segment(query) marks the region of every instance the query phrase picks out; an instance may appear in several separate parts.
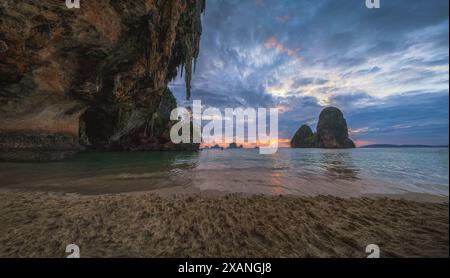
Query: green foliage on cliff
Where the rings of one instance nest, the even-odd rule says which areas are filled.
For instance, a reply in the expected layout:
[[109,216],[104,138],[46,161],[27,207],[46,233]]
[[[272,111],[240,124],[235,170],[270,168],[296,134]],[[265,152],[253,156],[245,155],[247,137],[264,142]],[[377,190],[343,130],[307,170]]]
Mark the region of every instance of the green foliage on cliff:
[[312,131],[310,127],[306,125],[302,125],[297,131],[291,141],[291,147],[298,148],[310,148],[315,146],[315,136]]

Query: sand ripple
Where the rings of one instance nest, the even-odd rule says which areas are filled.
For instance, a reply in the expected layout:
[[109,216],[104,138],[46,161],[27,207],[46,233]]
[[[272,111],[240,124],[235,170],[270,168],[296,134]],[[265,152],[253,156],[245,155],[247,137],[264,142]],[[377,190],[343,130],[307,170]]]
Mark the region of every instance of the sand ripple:
[[65,257],[65,246],[71,242],[80,245],[82,257],[366,257],[365,248],[368,244],[379,244],[382,257],[448,257],[448,204],[437,204],[379,198],[342,199],[334,197],[284,197],[228,195],[220,196],[201,195],[177,196],[161,196],[147,193],[103,195],[97,196],[61,195],[31,192],[0,192],[0,257]]

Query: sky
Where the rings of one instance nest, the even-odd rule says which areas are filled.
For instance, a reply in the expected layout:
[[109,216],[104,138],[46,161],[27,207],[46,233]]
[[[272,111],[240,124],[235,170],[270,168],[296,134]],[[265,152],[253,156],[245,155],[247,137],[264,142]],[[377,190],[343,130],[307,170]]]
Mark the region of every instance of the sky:
[[[349,126],[350,136],[358,146],[376,143],[449,145],[449,0],[382,0],[380,9],[367,9],[364,0],[207,0],[205,13],[202,18],[203,32],[201,39],[200,53],[192,83],[192,99],[201,100],[203,105],[221,108],[254,107],[279,108],[279,140],[287,142],[302,124],[308,124],[315,131],[320,112],[324,107],[335,106],[342,110]],[[169,84],[180,105],[190,105],[185,100],[185,85],[183,79],[179,78]]]

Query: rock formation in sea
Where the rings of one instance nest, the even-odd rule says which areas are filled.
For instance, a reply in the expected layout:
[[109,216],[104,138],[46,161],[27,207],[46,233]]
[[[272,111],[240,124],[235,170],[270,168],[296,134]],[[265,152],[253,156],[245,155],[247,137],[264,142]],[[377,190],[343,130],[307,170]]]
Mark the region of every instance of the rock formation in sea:
[[322,148],[355,148],[355,144],[349,137],[347,123],[341,111],[335,107],[329,107],[322,110],[319,117],[319,121],[317,125],[317,132],[314,134],[309,126],[303,125],[296,133],[291,141],[291,147],[298,148],[307,148],[311,147]]
[[319,121],[317,127],[316,143],[318,148],[353,148],[356,146],[350,138],[349,140],[347,123],[342,112],[338,108],[334,107],[325,108],[320,114]]
[[191,77],[199,51],[199,44],[201,32],[201,15],[205,7],[205,0],[109,0],[81,1],[81,9],[67,9],[65,1],[55,0],[25,1],[3,0],[0,6],[0,160],[46,160],[61,159],[82,149],[131,151],[136,150],[156,150],[197,149],[198,145],[175,145],[170,141],[169,132],[172,124],[169,119],[170,111],[176,107],[176,101],[167,86],[181,71],[184,75],[187,95],[189,99]]
[[297,131],[291,141],[291,147],[296,148],[310,148],[315,147],[315,135],[311,129],[308,125],[302,125]]

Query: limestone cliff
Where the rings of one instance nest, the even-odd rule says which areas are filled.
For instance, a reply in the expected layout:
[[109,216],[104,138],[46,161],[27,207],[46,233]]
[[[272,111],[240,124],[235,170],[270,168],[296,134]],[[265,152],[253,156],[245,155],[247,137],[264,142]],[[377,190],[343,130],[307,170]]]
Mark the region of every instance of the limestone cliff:
[[302,125],[297,131],[291,141],[291,147],[296,148],[310,148],[315,147],[315,136],[312,131],[310,127],[307,125]]
[[81,9],[68,9],[62,0],[23,1],[3,0],[0,7],[0,160],[49,160],[63,158],[83,148],[99,150],[147,150],[193,148],[197,146],[174,146],[168,137],[170,128],[169,113],[176,105],[176,101],[166,85],[178,74],[179,70],[184,71],[187,94],[189,98],[192,69],[199,52],[199,44],[201,32],[201,15],[205,7],[205,0],[111,0],[81,1]]
[[355,145],[348,135],[348,130],[347,123],[341,111],[335,107],[329,107],[322,110],[320,114],[317,126],[317,132],[314,134],[309,126],[303,124],[291,140],[291,147],[296,148],[355,148]]
[[347,123],[342,112],[338,108],[334,107],[325,108],[320,114],[319,121],[317,127],[316,143],[318,148],[354,148],[355,146],[352,140],[350,138],[349,140]]

